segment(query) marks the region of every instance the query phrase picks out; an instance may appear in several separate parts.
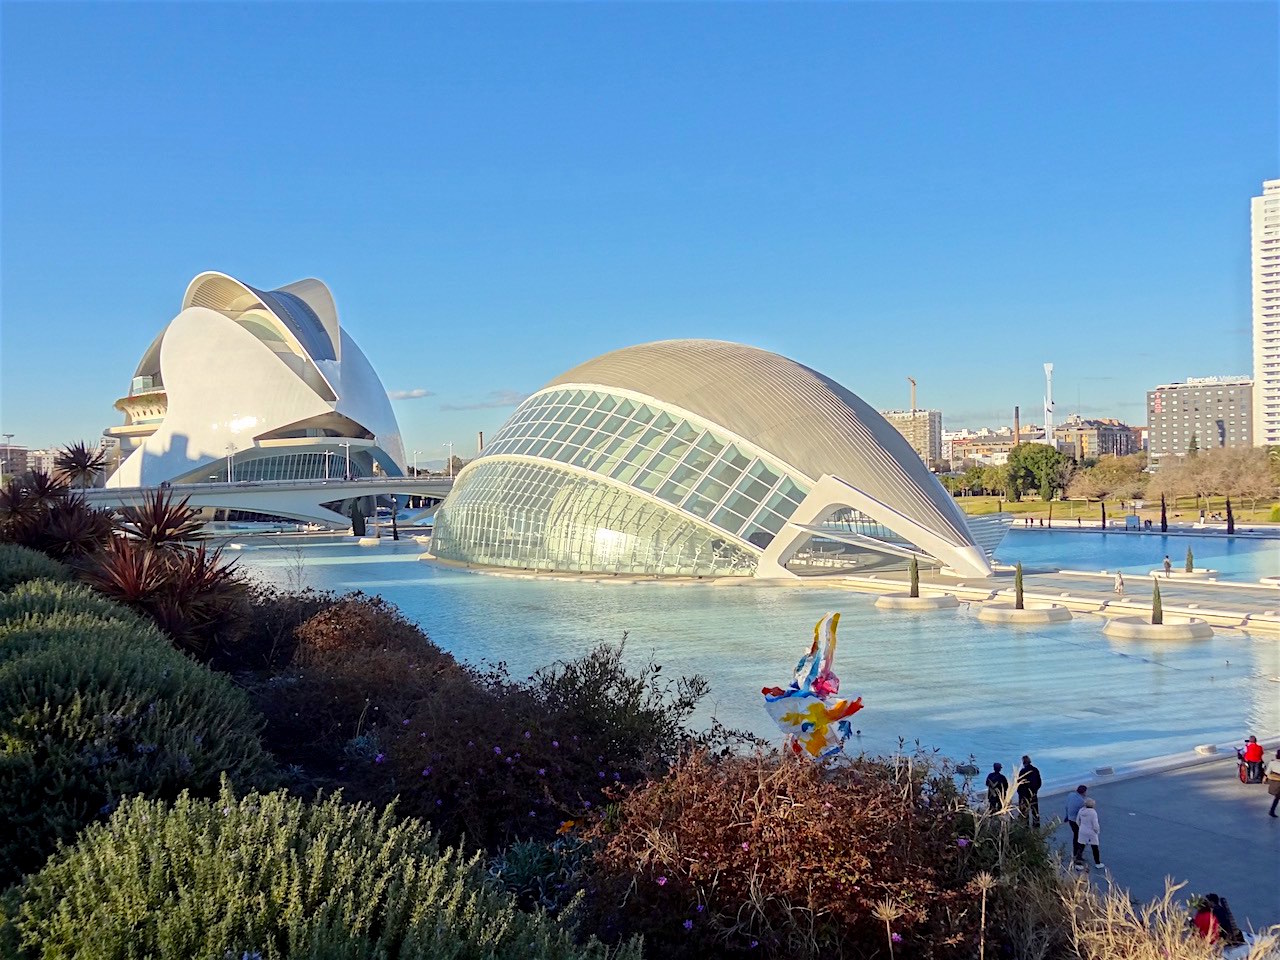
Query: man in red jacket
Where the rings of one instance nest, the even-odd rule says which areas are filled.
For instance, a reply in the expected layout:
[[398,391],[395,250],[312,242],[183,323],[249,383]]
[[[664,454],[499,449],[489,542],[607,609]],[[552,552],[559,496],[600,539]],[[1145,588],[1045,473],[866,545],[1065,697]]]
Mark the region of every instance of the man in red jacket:
[[1237,753],[1246,765],[1247,773],[1247,783],[1262,783],[1262,773],[1264,754],[1263,748],[1257,741],[1256,736],[1250,736],[1245,745],[1243,753]]

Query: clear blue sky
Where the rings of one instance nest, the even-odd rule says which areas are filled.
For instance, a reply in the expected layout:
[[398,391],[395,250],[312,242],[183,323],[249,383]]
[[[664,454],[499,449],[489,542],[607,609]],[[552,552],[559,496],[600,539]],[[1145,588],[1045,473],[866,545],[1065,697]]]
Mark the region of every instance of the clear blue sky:
[[469,452],[476,430],[496,430],[517,398],[587,357],[639,341],[676,337],[723,337],[777,350],[831,375],[879,407],[906,405],[908,374],[920,381],[920,404],[943,408],[948,426],[1005,421],[1016,402],[1038,420],[1044,360],[1056,362],[1059,408],[1143,420],[1144,389],[1176,378],[1250,371],[1248,208],[1263,179],[1278,176],[1278,4],[1188,3],[571,4],[561,5],[4,3],[2,14],[2,429],[33,446],[93,437],[120,417],[112,408],[143,349],[176,312],[187,281],[213,268],[265,287],[315,275],[331,285],[343,321],[393,391],[428,390],[432,396],[395,402],[407,448],[438,451],[447,439]]

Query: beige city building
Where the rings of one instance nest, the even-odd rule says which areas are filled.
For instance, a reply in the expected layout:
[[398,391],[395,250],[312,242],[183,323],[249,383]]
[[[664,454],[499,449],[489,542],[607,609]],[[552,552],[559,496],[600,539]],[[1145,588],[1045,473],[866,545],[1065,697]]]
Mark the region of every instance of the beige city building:
[[1251,238],[1254,389],[1253,394],[1253,444],[1258,445],[1280,445],[1280,179],[1264,181],[1262,195],[1251,200]]
[[943,459],[942,446],[942,413],[938,410],[917,409],[881,411],[881,415],[908,440],[914,450],[928,466],[936,466]]
[[1140,430],[1113,418],[1086,419],[1076,414],[1054,428],[1054,437],[1057,448],[1066,455],[1074,459],[1096,458],[1104,455],[1125,456],[1142,452],[1142,436]]

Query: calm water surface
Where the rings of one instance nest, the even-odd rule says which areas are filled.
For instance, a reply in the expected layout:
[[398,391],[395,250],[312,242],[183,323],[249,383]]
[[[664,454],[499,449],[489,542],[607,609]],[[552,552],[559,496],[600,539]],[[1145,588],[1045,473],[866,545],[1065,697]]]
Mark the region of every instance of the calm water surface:
[[[776,733],[760,705],[761,686],[786,683],[795,660],[807,645],[815,621],[829,609],[843,612],[836,666],[844,694],[861,695],[867,707],[855,717],[864,750],[890,752],[901,738],[938,748],[952,756],[1010,763],[1030,751],[1049,781],[1072,778],[1102,764],[1114,765],[1241,737],[1246,730],[1280,733],[1280,646],[1279,642],[1225,634],[1203,644],[1168,646],[1108,641],[1094,617],[1036,630],[980,624],[967,607],[924,616],[876,611],[870,596],[822,588],[645,584],[627,585],[518,580],[450,570],[417,561],[421,547],[411,542],[362,549],[349,543],[285,547],[254,546],[239,554],[245,571],[278,584],[379,593],[421,624],[434,641],[465,660],[505,661],[517,677],[628,632],[632,657],[656,656],[667,675],[699,672],[710,680],[713,692],[705,714],[772,738]],[[1009,538],[1023,557],[1042,540],[1038,533]],[[1063,547],[1098,537],[1065,534]]]

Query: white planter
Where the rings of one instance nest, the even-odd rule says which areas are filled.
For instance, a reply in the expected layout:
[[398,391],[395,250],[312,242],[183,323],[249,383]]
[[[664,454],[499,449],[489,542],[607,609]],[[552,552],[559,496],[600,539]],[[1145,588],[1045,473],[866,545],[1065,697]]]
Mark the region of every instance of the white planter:
[[1024,602],[1024,609],[1016,609],[1014,603],[983,603],[978,610],[978,619],[985,622],[1021,624],[1043,624],[1064,622],[1072,620],[1071,612],[1067,607],[1057,604],[1042,602]]
[[[1195,568],[1189,573],[1183,568],[1174,568],[1168,575],[1167,579],[1197,580],[1216,578],[1219,572],[1213,569],[1201,568]],[[1149,571],[1149,576],[1158,579],[1166,579],[1163,569]]]
[[375,547],[380,545],[381,538],[377,536],[368,536],[364,537],[358,538],[357,544],[362,547]]
[[1213,628],[1203,619],[1165,614],[1163,624],[1152,624],[1146,616],[1126,616],[1110,619],[1104,627],[1103,632],[1105,636],[1116,639],[1180,641],[1210,639],[1213,635]]
[[959,602],[955,596],[948,594],[943,594],[928,596],[911,597],[908,593],[893,593],[881,595],[877,598],[875,605],[878,609],[889,610],[907,610],[922,611],[946,609],[957,607]]

